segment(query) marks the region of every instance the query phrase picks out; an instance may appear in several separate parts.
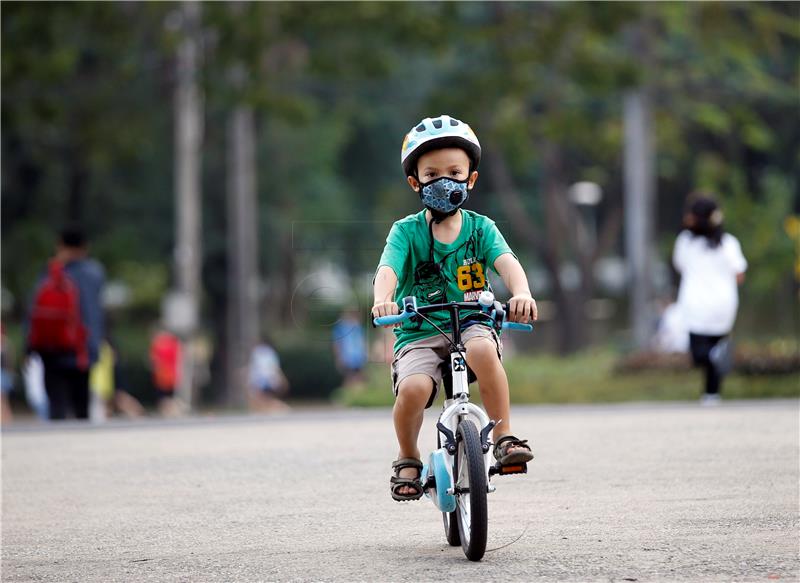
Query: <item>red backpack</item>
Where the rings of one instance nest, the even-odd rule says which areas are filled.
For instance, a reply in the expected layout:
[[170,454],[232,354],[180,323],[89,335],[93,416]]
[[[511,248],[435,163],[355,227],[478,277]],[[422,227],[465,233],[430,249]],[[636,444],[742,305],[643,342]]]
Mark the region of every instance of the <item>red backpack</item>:
[[70,352],[76,355],[78,367],[83,370],[87,370],[89,365],[86,328],[82,323],[78,288],[65,272],[64,265],[53,259],[48,266],[48,274],[37,290],[32,307],[28,345],[31,350],[45,352]]

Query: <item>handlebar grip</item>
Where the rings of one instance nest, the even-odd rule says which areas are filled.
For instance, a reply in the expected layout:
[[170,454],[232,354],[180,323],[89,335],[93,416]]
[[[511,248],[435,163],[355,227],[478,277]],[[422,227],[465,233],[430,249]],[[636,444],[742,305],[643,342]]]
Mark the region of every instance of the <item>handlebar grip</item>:
[[397,324],[402,322],[408,319],[412,314],[408,312],[403,312],[403,313],[395,315],[384,316],[376,318],[373,321],[376,326],[384,326]]
[[502,323],[502,329],[507,329],[520,331],[531,332],[533,331],[533,326],[530,324],[524,324],[516,322],[507,322]]

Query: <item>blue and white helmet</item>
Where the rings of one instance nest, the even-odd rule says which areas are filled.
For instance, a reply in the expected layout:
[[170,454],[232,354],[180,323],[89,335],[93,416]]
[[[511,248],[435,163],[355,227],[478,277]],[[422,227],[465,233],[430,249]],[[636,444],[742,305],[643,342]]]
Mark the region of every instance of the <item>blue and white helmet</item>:
[[407,133],[403,142],[401,150],[401,162],[406,176],[416,176],[416,167],[418,159],[424,154],[432,150],[451,147],[457,147],[465,150],[471,161],[471,170],[475,170],[478,166],[481,156],[481,148],[477,137],[468,124],[447,115],[441,115],[437,117],[424,119]]

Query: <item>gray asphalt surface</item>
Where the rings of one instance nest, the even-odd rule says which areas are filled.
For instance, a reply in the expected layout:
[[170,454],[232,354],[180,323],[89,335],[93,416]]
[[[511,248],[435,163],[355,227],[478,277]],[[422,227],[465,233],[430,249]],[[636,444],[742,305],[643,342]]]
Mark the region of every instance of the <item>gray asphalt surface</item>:
[[[482,563],[468,563],[459,547],[446,546],[440,516],[430,501],[396,504],[387,493],[390,463],[396,454],[389,410],[300,412],[280,417],[242,417],[84,427],[24,427],[4,431],[2,443],[2,581],[552,581],[771,581],[800,579],[798,497],[800,452],[797,401],[763,402],[727,402],[717,408],[702,408],[695,404],[657,404],[514,408],[514,431],[532,440],[537,457],[528,475],[496,478],[497,491],[489,496],[489,549]],[[423,428],[423,440],[434,441],[434,415]]]

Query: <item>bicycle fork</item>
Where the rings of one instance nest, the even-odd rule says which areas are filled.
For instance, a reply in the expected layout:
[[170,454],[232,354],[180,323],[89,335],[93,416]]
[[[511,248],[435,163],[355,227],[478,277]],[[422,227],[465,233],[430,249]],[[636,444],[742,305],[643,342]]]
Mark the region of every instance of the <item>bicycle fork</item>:
[[457,450],[456,430],[460,422],[465,419],[474,420],[479,428],[482,453],[484,458],[484,468],[487,475],[487,492],[494,492],[495,488],[489,480],[493,472],[493,462],[491,448],[490,433],[497,423],[488,418],[487,414],[475,404],[468,402],[467,398],[463,396],[457,400],[453,399],[451,403],[445,403],[445,408],[442,413],[437,424],[437,429],[442,437],[442,447],[446,452],[451,461],[456,454]]

